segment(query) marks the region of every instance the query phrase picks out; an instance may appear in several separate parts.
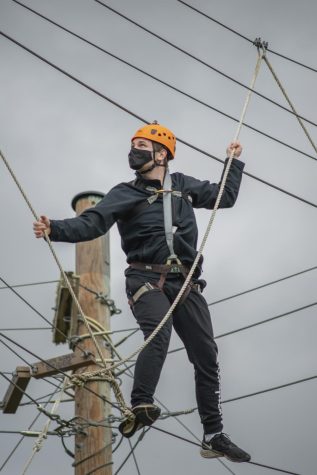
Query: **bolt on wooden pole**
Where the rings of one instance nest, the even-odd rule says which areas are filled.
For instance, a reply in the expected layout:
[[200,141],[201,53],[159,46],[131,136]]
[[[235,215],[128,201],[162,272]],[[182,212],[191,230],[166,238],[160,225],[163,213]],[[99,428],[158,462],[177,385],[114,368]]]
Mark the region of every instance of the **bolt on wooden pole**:
[[[86,475],[90,472],[94,475],[112,475],[112,428],[89,426],[84,429],[85,434],[76,434],[75,439],[75,475]],[[110,292],[109,236],[108,234],[92,241],[77,243],[76,248],[76,272],[80,277],[80,284],[96,292],[109,296]],[[79,423],[89,421],[102,422],[111,414],[111,406],[95,395],[84,389],[76,387],[75,392],[75,414]],[[110,309],[92,293],[80,286],[79,291],[79,301],[85,315],[93,319],[106,330],[110,330]],[[86,209],[94,206],[101,200],[104,195],[98,192],[85,192],[75,196],[72,202],[72,206],[78,216]],[[99,395],[109,400],[111,396],[109,383],[102,381],[89,381],[85,385]],[[80,343],[80,347],[94,354],[96,359],[100,357],[91,338],[84,338]],[[96,336],[100,348],[105,359],[111,358],[111,353],[102,336]],[[77,336],[87,335],[88,331],[84,323],[78,320]],[[96,364],[76,371],[77,374],[98,369]]]

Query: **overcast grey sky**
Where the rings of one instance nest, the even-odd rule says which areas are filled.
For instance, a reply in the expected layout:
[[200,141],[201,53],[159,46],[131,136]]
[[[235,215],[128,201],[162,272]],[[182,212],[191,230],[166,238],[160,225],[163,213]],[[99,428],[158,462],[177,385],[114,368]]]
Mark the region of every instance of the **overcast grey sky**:
[[[0,147],[16,173],[37,212],[56,219],[73,216],[70,201],[76,193],[92,189],[106,192],[119,182],[134,178],[126,162],[131,137],[141,122],[89,91],[1,36],[0,113]],[[316,234],[316,208],[245,176],[235,208],[219,212],[205,251],[204,277],[208,282],[204,297],[210,302],[317,265]],[[220,158],[224,158],[226,146],[234,136],[236,123],[147,77],[51,25],[9,0],[0,0],[1,30],[125,107],[149,121],[155,119],[175,132],[176,136]],[[235,117],[239,117],[246,95],[246,90],[155,38],[91,0],[25,0],[26,4],[144,70],[207,103]],[[225,429],[257,462],[308,475],[316,475],[316,413],[317,381],[307,382],[223,405]],[[218,340],[222,378],[222,396],[224,400],[316,375],[316,306],[283,318]],[[257,56],[255,47],[174,0],[104,0],[107,4],[243,83],[249,84]],[[317,6],[313,0],[241,1],[190,0],[191,4],[252,39],[260,35],[272,49],[316,68],[316,28]],[[1,225],[0,276],[11,284],[59,279],[59,272],[45,243],[34,239],[32,231],[33,218],[4,165],[0,162],[0,219]],[[211,307],[215,334],[220,334],[316,302],[316,270]],[[241,135],[247,172],[316,204],[317,162],[244,127]],[[198,448],[151,430],[135,452],[142,475],[198,473],[223,475],[231,473],[217,461],[201,459]],[[315,153],[294,117],[263,99],[253,96],[246,117],[247,123],[311,155]],[[158,398],[172,411],[195,407],[193,372],[184,352],[177,352],[167,359],[157,391]],[[300,114],[316,123],[316,84],[317,74],[269,53],[269,58]],[[115,226],[111,231],[111,294],[123,314],[112,318],[112,329],[133,327],[135,322],[125,299],[123,272],[126,265]],[[178,142],[176,157],[171,168],[201,179],[219,180],[223,165]],[[59,440],[49,438],[35,458],[28,474],[72,474],[71,459],[65,453]],[[0,290],[1,308],[1,328],[47,325],[9,290]],[[50,331],[12,331],[5,333],[42,357],[48,358],[69,352],[67,347],[54,347]],[[52,319],[56,284],[20,288],[20,293],[48,318]],[[25,430],[37,413],[35,407],[25,406],[14,415],[0,415],[1,430]],[[3,470],[4,475],[19,475],[31,452],[34,440],[26,439]],[[257,90],[284,105],[285,100],[264,63],[256,85]],[[59,242],[55,248],[66,270],[74,270],[75,246]],[[277,472],[246,464],[226,463],[236,475],[269,475]],[[13,371],[22,361],[1,344],[1,371]],[[0,435],[0,466],[19,439],[18,435]],[[32,381],[27,391],[34,397],[50,392],[52,388],[46,382]],[[196,413],[181,418],[200,439],[203,433]],[[159,422],[159,427],[192,438],[175,420]],[[201,238],[210,215],[206,209],[196,212]],[[125,356],[141,344],[141,334],[137,334],[121,349]],[[113,459],[117,468],[130,448],[125,440]],[[121,471],[122,475],[137,473],[132,458]],[[59,411],[64,417],[72,417],[73,406],[66,402]],[[122,385],[128,401],[131,380],[127,378]],[[317,141],[316,127],[307,125],[313,139]],[[170,349],[181,346],[178,338],[174,335]],[[1,399],[7,388],[7,382],[1,378]],[[41,417],[35,428],[42,429],[46,419]],[[26,360],[33,362],[34,358],[18,349]]]

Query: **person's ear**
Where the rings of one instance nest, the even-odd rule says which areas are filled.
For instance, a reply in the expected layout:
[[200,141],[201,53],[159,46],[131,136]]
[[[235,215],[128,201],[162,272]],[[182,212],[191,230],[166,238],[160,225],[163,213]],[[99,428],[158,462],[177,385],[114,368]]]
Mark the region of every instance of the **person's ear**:
[[167,151],[163,148],[162,148],[159,153],[159,156],[160,160],[164,161],[167,157]]

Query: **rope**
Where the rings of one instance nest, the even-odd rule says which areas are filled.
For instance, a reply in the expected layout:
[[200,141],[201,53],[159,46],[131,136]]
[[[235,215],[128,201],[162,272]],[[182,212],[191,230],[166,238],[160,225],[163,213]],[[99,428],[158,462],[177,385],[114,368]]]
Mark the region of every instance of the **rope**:
[[[16,451],[24,439],[25,435],[22,435],[22,436],[11,451],[4,461],[0,467],[0,472],[1,472],[3,468],[4,468]],[[41,415],[41,413],[39,412],[28,427],[26,431],[30,431],[37,420]],[[51,399],[44,404],[44,409],[51,401]],[[51,398],[53,398],[57,392],[57,390],[55,390],[53,394],[52,393]]]
[[[22,475],[26,475],[25,474],[33,460],[34,457],[36,453],[40,451],[43,445],[44,441],[47,437],[48,430],[50,425],[52,421],[49,417],[43,429],[34,445],[32,454],[30,458],[26,464],[23,470]],[[68,378],[66,376],[63,381],[61,389],[59,395],[54,404],[52,408],[51,413],[52,415],[55,414],[58,408],[64,393],[65,388],[68,382]]]
[[[107,364],[95,337],[91,331],[88,324],[86,317],[76,296],[65,272],[56,254],[48,235],[45,230],[45,239],[66,284],[78,311],[84,322],[96,347],[98,353],[105,367]],[[39,218],[27,196],[17,178],[11,167],[0,149],[0,156],[2,159],[10,174],[22,195],[36,221],[39,221]]]
[[[116,380],[110,368],[104,375],[104,377],[111,385],[115,396],[119,406],[120,410],[125,417],[129,419],[134,419],[135,416],[127,406],[124,399],[122,392],[119,385]],[[71,380],[74,384],[81,385],[96,376],[96,372],[87,372],[77,375],[71,376]],[[89,328],[92,327],[102,332],[106,331],[100,323],[89,317],[86,317]],[[106,333],[102,335],[103,339],[109,343],[111,347],[120,359],[120,356],[112,343],[111,339]]]
[[[102,363],[105,368],[107,367],[107,362],[99,346],[95,336],[89,325],[86,315],[85,315],[68,278],[59,260],[46,231],[44,231],[45,239],[60,271],[65,283],[66,284],[79,313],[85,324],[95,346]],[[118,401],[121,410],[126,417],[130,419],[135,417],[131,411],[128,408],[125,403],[119,386],[112,374],[110,369],[106,370],[107,380],[112,386],[115,395]],[[23,189],[11,167],[1,151],[0,149],[0,156],[17,186],[29,208],[36,221],[40,219],[39,218],[26,194]],[[74,384],[79,384],[80,386],[83,376],[78,376],[76,381],[74,377]]]
[[[145,27],[128,17],[106,4],[99,0],[93,0],[97,3],[104,7],[110,11],[123,18],[132,24],[145,31],[152,36],[157,38],[166,44],[179,51],[187,56],[219,74],[224,77],[246,89],[251,90],[251,88],[215,67],[203,60],[195,56],[195,55],[176,45],[170,41],[155,33],[152,30]],[[291,114],[293,114],[293,112],[277,102],[261,93],[255,90],[252,90],[256,95],[268,101]],[[317,126],[317,123],[314,122],[304,117],[301,118],[312,125]]]
[[[36,53],[32,50],[3,32],[0,32],[0,34],[8,40],[12,42],[32,55],[55,69],[64,75],[113,105],[121,110],[143,122],[149,124],[150,122],[134,112],[125,107],[99,91],[93,88],[73,75],[67,72],[53,63],[49,61],[42,56]],[[243,174],[259,182],[291,197],[315,208],[317,208],[317,204],[292,193],[244,170]],[[225,162],[218,157],[178,137],[176,141],[202,154],[223,164]]]
[[[234,150],[232,150],[224,172],[222,181],[219,190],[215,205],[201,244],[192,266],[184,282],[182,287],[168,311],[160,323],[152,333],[145,341],[142,346],[129,356],[114,365],[110,367],[112,371],[128,361],[142,351],[155,337],[170,317],[173,311],[180,300],[191,280],[200,259],[211,229],[217,211],[223,194],[227,178],[231,164],[233,160]],[[259,72],[262,59],[264,52],[258,48],[258,57],[254,72],[241,115],[238,127],[233,140],[235,142],[238,140],[246,112],[255,83],[257,77]],[[102,374],[103,370],[99,371],[93,374]]]
[[270,62],[267,58],[266,55],[263,55],[263,58],[278,85],[292,110],[298,121],[308,139],[316,153],[317,155],[317,148],[308,131],[301,118],[295,109],[295,108],[288,96],[285,90],[285,89],[278,78]]
[[[78,34],[56,22],[46,16],[24,4],[17,0],[11,0],[15,3],[21,6],[30,12],[69,34],[113,58],[129,67],[177,92],[214,111],[238,123],[239,120],[232,116],[193,96],[161,79],[160,79],[118,56]],[[314,160],[317,160],[315,157],[286,143],[281,140],[266,133],[244,122],[244,126],[278,143]],[[252,40],[249,41],[253,44]]]
[[[253,40],[244,35],[225,24],[207,14],[182,0],[176,0],[180,3],[186,6],[195,11],[201,15],[229,31],[240,37],[253,44]],[[267,48],[267,51],[300,66],[317,73],[317,69],[280,53],[269,48]],[[17,3],[21,3],[14,0]]]

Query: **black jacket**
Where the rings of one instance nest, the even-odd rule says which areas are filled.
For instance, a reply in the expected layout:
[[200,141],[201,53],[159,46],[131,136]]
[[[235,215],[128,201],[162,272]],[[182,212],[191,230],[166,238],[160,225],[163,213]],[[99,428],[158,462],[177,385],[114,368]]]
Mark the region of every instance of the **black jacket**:
[[[137,179],[132,182],[119,184],[110,190],[108,194],[94,207],[86,210],[80,216],[62,220],[51,220],[51,232],[50,237],[52,241],[77,242],[92,240],[106,233],[116,221],[121,237],[121,246],[127,257],[127,262],[159,263],[164,264],[169,255],[169,251],[165,237],[162,195],[156,201],[132,217],[133,211],[139,203],[144,202],[153,192],[146,190],[146,186],[161,188],[160,180],[147,180],[137,173]],[[200,208],[213,209],[219,189],[219,184],[212,184],[208,181],[202,181],[180,173],[171,174],[173,190],[184,192],[182,197],[172,196],[173,208],[173,225],[177,227],[174,237],[174,248],[175,252],[183,264],[190,266],[195,258],[198,234],[197,226],[193,208]],[[228,208],[233,206],[238,195],[244,163],[234,158],[229,172],[224,192],[220,204],[220,208]],[[190,199],[185,197],[189,195]]]

